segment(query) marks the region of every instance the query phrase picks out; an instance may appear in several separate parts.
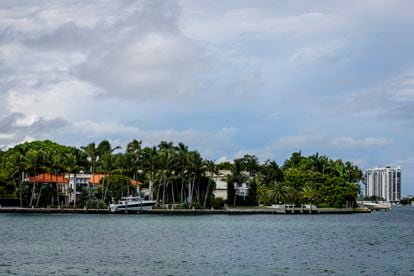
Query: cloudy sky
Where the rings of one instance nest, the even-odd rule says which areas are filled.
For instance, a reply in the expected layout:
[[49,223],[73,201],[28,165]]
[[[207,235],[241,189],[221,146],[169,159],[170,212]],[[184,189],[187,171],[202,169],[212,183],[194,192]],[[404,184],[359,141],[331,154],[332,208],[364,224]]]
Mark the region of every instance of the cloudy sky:
[[145,145],[153,145],[162,140],[181,141],[200,151],[206,159],[229,160],[247,153],[255,154],[262,160],[269,158],[282,162],[294,151],[302,150],[304,154],[318,153],[355,162],[364,169],[378,165],[402,165],[403,194],[414,194],[414,2],[410,0],[288,1],[284,0],[248,1],[239,0],[219,1],[26,1],[1,0],[0,5],[0,148],[4,149],[20,142],[38,139],[51,139],[60,143],[78,146],[108,138],[115,145],[124,145],[132,139],[142,140]]

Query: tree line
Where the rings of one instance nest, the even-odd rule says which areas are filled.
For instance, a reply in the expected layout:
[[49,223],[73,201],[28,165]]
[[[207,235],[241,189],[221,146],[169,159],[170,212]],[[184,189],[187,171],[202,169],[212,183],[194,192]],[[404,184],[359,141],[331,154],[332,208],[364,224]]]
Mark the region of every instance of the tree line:
[[[295,204],[308,203],[324,206],[342,207],[355,205],[359,192],[359,182],[363,176],[361,170],[350,162],[339,160],[333,160],[323,155],[315,154],[307,157],[296,151],[280,166],[274,161],[268,160],[262,163],[253,155],[246,155],[231,162],[216,163],[212,160],[204,159],[198,151],[189,149],[186,144],[162,141],[156,146],[143,146],[141,141],[133,140],[123,149],[104,140],[97,144],[91,143],[80,148],[65,146],[48,140],[22,143],[5,151],[0,151],[0,198],[19,198],[20,206],[58,205],[61,191],[54,185],[45,185],[41,183],[28,183],[28,177],[44,173],[55,175],[79,174],[80,172],[106,175],[99,185],[79,187],[81,193],[75,206],[105,207],[110,202],[123,196],[136,195],[137,191],[131,184],[131,179],[141,182],[149,191],[149,198],[156,201],[162,206],[172,204],[186,208],[221,208],[225,200],[213,197],[216,186],[216,176],[220,169],[229,172],[226,180],[228,184],[228,195],[227,204],[232,205],[269,205],[273,203],[291,203]],[[249,188],[247,197],[238,195],[238,188],[244,183]]]

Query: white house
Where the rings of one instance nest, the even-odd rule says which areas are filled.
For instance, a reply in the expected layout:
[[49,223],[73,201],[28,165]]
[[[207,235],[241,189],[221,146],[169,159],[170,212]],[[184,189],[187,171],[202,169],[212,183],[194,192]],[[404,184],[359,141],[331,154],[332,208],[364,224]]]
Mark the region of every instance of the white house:
[[[228,177],[231,176],[231,171],[227,170],[220,170],[218,173],[213,175],[213,180],[214,180],[216,184],[216,188],[214,192],[215,199],[219,197],[225,199],[223,200],[227,200],[228,197],[227,184]],[[241,196],[245,198],[248,194],[248,190],[249,188],[247,183],[238,183],[240,184],[235,184],[235,189],[236,195]],[[247,176],[249,174],[246,172],[241,172]]]

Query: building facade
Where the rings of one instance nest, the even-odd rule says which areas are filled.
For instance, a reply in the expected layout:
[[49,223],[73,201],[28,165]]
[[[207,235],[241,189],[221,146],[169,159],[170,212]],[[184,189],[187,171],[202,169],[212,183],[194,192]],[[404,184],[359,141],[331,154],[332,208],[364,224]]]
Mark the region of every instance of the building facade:
[[[228,195],[228,179],[231,174],[231,171],[227,170],[220,170],[218,173],[213,175],[213,180],[215,181],[216,185],[214,192],[215,199],[216,198],[222,198],[227,201]],[[245,198],[249,195],[248,194],[249,187],[247,183],[240,183],[236,184],[235,182],[234,186],[236,195]],[[246,177],[247,179],[248,177],[248,173],[246,172],[242,172]]]
[[365,193],[367,197],[375,196],[384,198],[388,202],[395,202],[401,200],[401,171],[400,167],[384,166],[386,167],[382,167],[371,169],[366,170],[365,177],[366,181],[365,186]]

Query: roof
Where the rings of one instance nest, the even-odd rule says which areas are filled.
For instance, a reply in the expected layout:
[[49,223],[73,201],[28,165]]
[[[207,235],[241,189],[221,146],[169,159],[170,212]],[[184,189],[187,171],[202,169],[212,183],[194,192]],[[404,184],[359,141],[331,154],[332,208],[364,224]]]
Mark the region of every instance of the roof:
[[131,185],[137,186],[138,185],[142,185],[142,183],[138,181],[131,179],[130,182]]
[[[89,184],[96,185],[101,184],[102,179],[106,177],[108,175],[104,174],[94,174],[89,180]],[[131,179],[130,180],[130,184],[135,186],[143,184],[141,182]]]
[[50,183],[68,183],[68,180],[62,175],[56,175],[48,173],[44,173],[36,176],[30,177],[29,178],[29,182]]
[[94,174],[89,180],[89,184],[96,185],[101,183],[101,180],[107,176],[106,174]]

